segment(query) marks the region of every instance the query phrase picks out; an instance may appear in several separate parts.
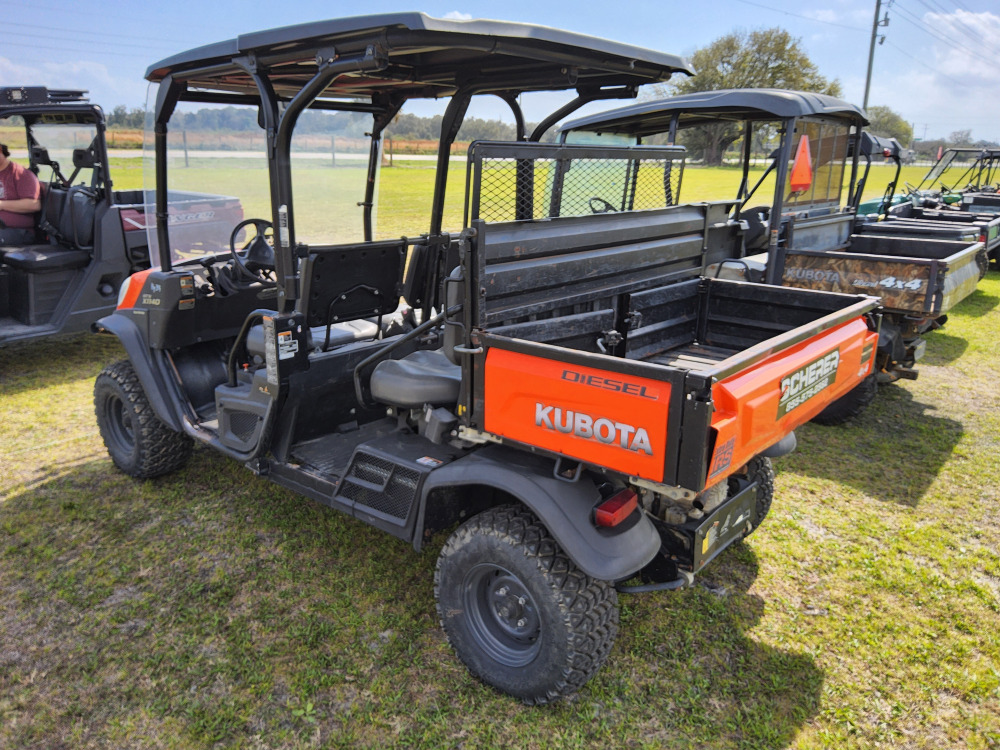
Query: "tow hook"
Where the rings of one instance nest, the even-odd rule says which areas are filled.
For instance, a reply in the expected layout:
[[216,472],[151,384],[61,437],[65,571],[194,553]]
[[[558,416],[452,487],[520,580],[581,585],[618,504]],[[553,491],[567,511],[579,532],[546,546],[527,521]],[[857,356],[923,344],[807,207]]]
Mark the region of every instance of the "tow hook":
[[615,585],[616,590],[620,593],[633,594],[646,593],[669,590],[675,590],[693,586],[694,580],[694,574],[686,571],[679,571],[679,577],[670,581],[645,584],[630,586],[619,584]]

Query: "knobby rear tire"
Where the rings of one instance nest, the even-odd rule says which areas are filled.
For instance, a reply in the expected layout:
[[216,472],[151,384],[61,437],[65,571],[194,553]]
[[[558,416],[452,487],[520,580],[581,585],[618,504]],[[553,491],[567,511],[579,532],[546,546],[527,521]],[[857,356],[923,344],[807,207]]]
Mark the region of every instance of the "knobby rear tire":
[[610,583],[587,576],[574,565],[537,518],[521,505],[505,505],[488,510],[467,521],[453,533],[441,551],[435,574],[435,591],[439,617],[450,644],[473,675],[484,682],[531,705],[547,703],[572,695],[596,673],[608,657],[618,629],[617,593]]

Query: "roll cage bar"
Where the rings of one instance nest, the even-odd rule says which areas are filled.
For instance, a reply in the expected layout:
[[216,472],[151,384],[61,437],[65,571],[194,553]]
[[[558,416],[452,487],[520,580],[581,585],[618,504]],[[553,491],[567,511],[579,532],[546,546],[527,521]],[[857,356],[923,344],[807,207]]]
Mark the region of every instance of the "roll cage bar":
[[[790,136],[800,118],[817,117],[843,122],[858,131],[869,122],[863,110],[852,103],[823,94],[779,89],[729,89],[693,93],[651,102],[645,102],[567,122],[560,131],[563,140],[573,131],[603,132],[641,137],[667,133],[670,145],[675,143],[679,129],[724,122],[743,125],[742,177],[737,197],[739,212],[743,209],[753,193],[776,166],[791,163],[794,145]],[[779,147],[770,156],[770,165],[753,188],[749,187],[750,156],[754,124],[762,122],[777,122],[780,139]],[[779,216],[783,210],[787,169],[776,169],[771,216]],[[852,149],[850,186],[857,183],[859,149]],[[777,263],[768,263],[768,283],[777,283]],[[854,208],[860,197],[860,190],[851,190],[847,203]],[[777,234],[772,232],[769,253],[773,258],[777,251]]]
[[575,90],[578,97],[543,120],[526,139],[537,141],[552,124],[589,101],[613,98],[635,98],[640,84],[667,81],[674,72],[694,73],[686,61],[679,57],[545,27],[492,21],[449,21],[410,12],[334,20],[259,32],[176,55],[150,67],[146,79],[159,84],[153,121],[156,164],[156,214],[161,268],[170,270],[167,192],[167,125],[179,101],[255,105],[266,136],[273,224],[276,228],[276,268],[279,312],[290,312],[299,294],[291,172],[290,145],[297,117],[306,109],[370,113],[373,117],[368,177],[363,204],[364,239],[371,242],[375,184],[382,133],[409,98],[452,97],[443,118],[429,228],[432,237],[441,233],[449,153],[473,95],[489,94],[500,97],[513,111],[519,140],[526,138],[526,125],[516,97],[525,92]]
[[941,158],[933,166],[913,191],[921,191],[926,183],[930,189],[935,181],[938,180],[956,158],[963,155],[976,156],[972,164],[961,173],[951,186],[941,183],[949,192],[954,191],[965,181],[969,185],[979,188],[991,184],[1000,171],[1000,150],[994,149],[964,148],[953,148],[945,151]]

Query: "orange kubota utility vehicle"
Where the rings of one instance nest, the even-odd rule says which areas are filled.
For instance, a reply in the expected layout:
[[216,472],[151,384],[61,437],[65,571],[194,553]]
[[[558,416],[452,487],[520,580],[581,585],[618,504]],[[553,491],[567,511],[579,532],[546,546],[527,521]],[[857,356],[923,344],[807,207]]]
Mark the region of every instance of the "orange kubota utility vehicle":
[[[264,202],[245,194],[255,175],[235,169],[242,206],[262,206],[269,218],[241,221],[224,253],[176,253],[168,220],[155,227],[160,266],[125,282],[117,311],[98,324],[120,338],[130,358],[106,369],[94,385],[98,423],[114,463],[132,476],[147,477],[178,469],[198,442],[233,457],[253,472],[421,547],[437,530],[453,530],[440,553],[434,584],[443,629],[462,660],[480,679],[531,704],[554,700],[578,690],[605,662],[618,627],[617,592],[674,588],[690,583],[703,565],[758,526],[770,507],[774,479],[768,458],[794,448],[793,429],[869,375],[877,334],[873,298],[702,278],[704,265],[723,258],[740,226],[727,218],[732,203],[678,204],[684,149],[547,146],[538,140],[557,120],[589,100],[634,96],[639,85],[690,71],[681,58],[548,28],[491,21],[452,21],[404,14],[338,20],[261,32],[175,56],[153,66],[157,217],[168,217],[171,179],[190,180],[197,163],[171,170],[170,118],[184,107],[213,102],[249,109],[264,133]],[[428,232],[417,238],[379,239],[374,220],[382,133],[407,99],[450,96],[443,123]],[[468,153],[464,226],[454,233],[442,231],[450,147],[473,95],[497,95],[512,106],[518,142],[473,144]],[[345,128],[359,121],[369,140],[368,159],[351,165],[338,153],[336,170],[301,159],[310,143],[295,141],[296,122]],[[577,97],[527,134],[517,97],[535,90],[576,90]],[[338,218],[320,227],[317,216]]]

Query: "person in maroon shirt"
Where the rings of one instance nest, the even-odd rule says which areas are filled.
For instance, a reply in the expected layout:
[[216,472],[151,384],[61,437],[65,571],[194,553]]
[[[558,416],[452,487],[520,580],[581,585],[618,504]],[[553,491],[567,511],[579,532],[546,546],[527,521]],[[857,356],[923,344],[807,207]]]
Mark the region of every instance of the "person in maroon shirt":
[[35,238],[35,215],[41,208],[39,181],[33,173],[21,165],[10,160],[8,147],[0,143],[0,246],[22,245],[31,244]]

